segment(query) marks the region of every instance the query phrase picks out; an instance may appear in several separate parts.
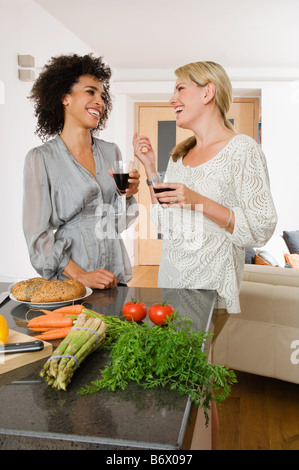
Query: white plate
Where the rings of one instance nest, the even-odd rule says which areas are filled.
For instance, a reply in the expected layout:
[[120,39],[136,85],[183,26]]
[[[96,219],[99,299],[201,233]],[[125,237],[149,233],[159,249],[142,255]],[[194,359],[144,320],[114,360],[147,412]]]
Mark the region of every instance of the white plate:
[[77,298],[66,301],[57,302],[39,303],[35,303],[17,300],[10,292],[10,299],[18,303],[25,304],[29,306],[39,308],[43,308],[58,307],[70,304],[74,302],[76,302],[85,298],[92,294],[93,290],[88,287],[86,287],[86,294],[82,297]]

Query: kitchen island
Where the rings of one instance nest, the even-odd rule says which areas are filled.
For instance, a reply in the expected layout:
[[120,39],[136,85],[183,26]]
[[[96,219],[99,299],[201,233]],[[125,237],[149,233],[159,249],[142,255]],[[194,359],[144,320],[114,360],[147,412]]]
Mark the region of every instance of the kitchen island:
[[[83,387],[100,378],[100,372],[106,365],[109,360],[109,352],[102,350],[98,350],[90,355],[76,371],[66,391],[59,391],[49,387],[39,374],[46,358],[0,375],[0,399],[1,407],[0,430],[0,450],[12,449],[111,450],[168,450],[209,449],[211,444],[211,427],[206,428],[202,409],[192,406],[189,398],[167,388],[144,389],[132,382],[125,390],[105,391],[83,395],[78,393]],[[83,301],[87,307],[104,315],[121,316],[122,305],[132,298],[144,302],[148,308],[154,303],[164,301],[171,303],[180,314],[191,319],[193,328],[203,331],[209,331],[216,297],[215,291],[126,287],[118,287],[105,291],[95,291]],[[27,334],[31,333],[26,329],[25,317],[29,309],[27,305],[7,299],[0,307],[0,314],[6,318],[11,329]],[[0,292],[7,290],[8,285],[0,282]],[[58,345],[53,342],[53,350]],[[207,344],[205,353],[209,353]],[[149,321],[148,317],[143,321]]]

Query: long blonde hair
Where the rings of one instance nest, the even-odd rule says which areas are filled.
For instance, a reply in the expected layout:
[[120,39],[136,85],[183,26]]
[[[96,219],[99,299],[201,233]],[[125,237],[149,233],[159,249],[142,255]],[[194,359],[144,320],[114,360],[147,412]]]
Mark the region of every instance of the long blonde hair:
[[[177,77],[185,83],[195,82],[199,86],[204,87],[209,83],[213,83],[216,89],[214,99],[215,103],[220,111],[223,118],[224,124],[228,129],[235,131],[234,127],[228,120],[226,116],[229,110],[233,100],[232,86],[229,78],[226,72],[222,66],[212,61],[206,61],[204,62],[198,62],[187,64],[174,71]],[[196,142],[196,138],[193,136],[176,145],[170,154],[175,162],[179,157],[184,157],[191,148],[195,146]]]

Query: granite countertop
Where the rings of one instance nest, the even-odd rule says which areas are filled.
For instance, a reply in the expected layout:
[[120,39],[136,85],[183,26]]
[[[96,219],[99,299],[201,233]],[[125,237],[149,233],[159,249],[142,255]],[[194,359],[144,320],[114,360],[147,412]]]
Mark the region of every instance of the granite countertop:
[[[145,390],[133,382],[124,390],[110,392],[105,390],[92,394],[82,395],[78,393],[81,388],[100,377],[100,372],[108,362],[109,358],[107,351],[100,350],[91,354],[75,373],[66,391],[58,391],[48,386],[38,375],[46,359],[39,361],[0,375],[0,399],[1,407],[0,430],[0,449],[7,449],[173,449],[181,449],[191,409],[190,398],[179,396],[177,392],[164,388]],[[168,300],[183,315],[192,318],[193,328],[208,331],[216,297],[215,291],[118,287],[107,291],[94,291],[92,295],[86,299],[87,307],[106,315],[119,316],[124,303],[133,297],[143,302],[149,307],[156,302]],[[8,299],[0,307],[0,314],[6,317],[11,329],[28,334],[24,321],[28,306]],[[0,282],[0,292],[7,290],[7,284]]]

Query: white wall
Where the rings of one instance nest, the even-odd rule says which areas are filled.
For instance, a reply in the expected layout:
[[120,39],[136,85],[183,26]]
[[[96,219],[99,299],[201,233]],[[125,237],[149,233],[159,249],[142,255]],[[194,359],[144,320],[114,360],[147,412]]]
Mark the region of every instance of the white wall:
[[[22,229],[22,177],[24,158],[29,149],[41,143],[35,135],[35,121],[32,104],[27,98],[32,84],[19,81],[17,74],[17,54],[30,54],[35,57],[37,72],[52,55],[76,52],[80,54],[91,52],[90,48],[52,17],[30,0],[0,0],[0,112],[1,143],[0,166],[0,277],[25,278],[36,274],[30,263]],[[251,79],[246,70],[234,70],[232,76],[234,88],[242,89],[261,89],[263,131],[262,129],[262,145],[267,158],[274,197],[279,217],[277,232],[299,229],[299,189],[296,183],[299,166],[297,137],[299,120],[299,84],[287,70],[277,72],[277,78],[267,82],[261,79],[257,82],[255,77],[263,77],[263,71],[255,70]],[[137,72],[133,83],[132,72],[115,73],[113,77],[112,91],[114,95],[114,109],[107,128],[100,136],[104,139],[117,142],[126,158],[132,158],[132,138],[134,127],[134,101],[167,100],[173,89],[174,78],[171,71],[155,70]],[[126,243],[132,258],[133,246],[129,238]],[[1,104],[4,87],[5,104]]]
[[21,82],[18,78],[18,69],[17,58],[18,54],[29,54],[35,56],[36,76],[40,69],[53,55],[75,52],[81,54],[92,52],[89,47],[36,4],[30,0],[0,0],[0,84],[0,90],[5,90],[4,97],[4,104],[0,104],[1,153],[0,160],[0,276],[23,278],[37,274],[31,266],[22,229],[22,178],[24,158],[27,152],[33,147],[42,143],[34,134],[36,121],[33,115],[33,105],[27,98],[33,83]]
[[284,230],[299,230],[299,187],[298,183],[299,167],[299,144],[298,140],[299,132],[299,82],[292,81],[288,83],[272,83],[262,89],[262,117],[263,121],[262,138],[262,147],[267,157],[273,194],[278,214],[277,232],[280,233]]

